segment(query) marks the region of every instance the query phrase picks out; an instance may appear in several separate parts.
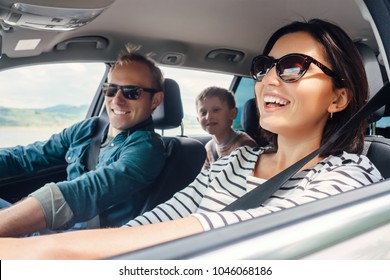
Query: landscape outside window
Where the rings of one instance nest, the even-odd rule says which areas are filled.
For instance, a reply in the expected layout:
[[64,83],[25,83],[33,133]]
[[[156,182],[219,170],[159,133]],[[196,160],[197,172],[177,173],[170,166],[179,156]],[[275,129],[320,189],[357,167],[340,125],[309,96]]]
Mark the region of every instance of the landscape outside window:
[[[0,72],[0,82],[2,86],[0,93],[0,147],[6,147],[27,144],[37,140],[45,140],[52,134],[58,132],[74,123],[84,119],[90,104],[104,75],[106,68],[105,63],[63,63],[17,68]],[[209,86],[229,87],[234,76],[215,73],[162,67],[165,76],[176,80],[180,85],[184,110],[184,131],[186,135],[206,133],[200,127],[196,120],[195,97],[200,91]],[[175,130],[164,131],[164,135],[173,135],[180,134],[180,130]]]
[[85,118],[90,103],[105,72],[106,66],[102,63],[63,63],[17,68],[0,72],[0,83],[2,87],[0,94],[0,147],[14,146],[19,144],[24,145],[36,140],[45,140],[52,134],[72,124]]

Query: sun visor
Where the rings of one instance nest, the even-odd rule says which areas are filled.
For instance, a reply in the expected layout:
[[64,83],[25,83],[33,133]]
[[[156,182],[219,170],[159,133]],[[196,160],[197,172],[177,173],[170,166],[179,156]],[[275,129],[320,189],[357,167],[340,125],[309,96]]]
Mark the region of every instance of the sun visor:
[[5,8],[1,8],[0,13],[0,19],[6,24],[10,26],[16,26],[26,28],[42,30],[65,31],[73,30],[86,25],[102,13],[108,6],[97,8],[86,8],[64,7],[52,7],[21,3],[15,3],[9,9]]

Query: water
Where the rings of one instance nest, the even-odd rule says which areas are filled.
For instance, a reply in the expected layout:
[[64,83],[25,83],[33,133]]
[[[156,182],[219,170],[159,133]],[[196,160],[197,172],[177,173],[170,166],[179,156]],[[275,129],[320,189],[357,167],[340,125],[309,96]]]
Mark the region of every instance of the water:
[[40,128],[34,127],[0,127],[0,147],[10,147],[18,145],[26,145],[38,141],[46,140],[54,133],[60,132],[64,128],[60,127],[38,127]]

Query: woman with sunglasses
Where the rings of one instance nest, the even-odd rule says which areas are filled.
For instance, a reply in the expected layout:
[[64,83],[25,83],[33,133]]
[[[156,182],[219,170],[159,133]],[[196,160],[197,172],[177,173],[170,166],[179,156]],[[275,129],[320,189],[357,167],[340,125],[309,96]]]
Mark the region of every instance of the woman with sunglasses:
[[[26,238],[22,240],[8,240],[0,242],[0,257],[49,258],[103,258],[235,223],[355,189],[382,180],[381,174],[365,156],[360,155],[363,147],[364,124],[350,131],[348,139],[341,139],[334,145],[310,161],[272,196],[259,207],[247,210],[223,211],[224,207],[253,189],[318,148],[363,105],[368,96],[368,88],[363,66],[358,53],[346,33],[333,24],[319,20],[312,20],[308,22],[296,22],[281,28],[273,35],[266,46],[262,55],[255,58],[250,72],[255,81],[255,95],[261,118],[261,126],[271,132],[274,137],[274,145],[272,149],[243,147],[236,150],[229,156],[212,165],[210,171],[202,171],[192,184],[165,203],[131,221],[124,227],[116,229],[93,230],[42,237]],[[15,246],[10,252],[7,246]],[[10,255],[16,251],[20,255]],[[39,247],[39,251],[30,250]]]

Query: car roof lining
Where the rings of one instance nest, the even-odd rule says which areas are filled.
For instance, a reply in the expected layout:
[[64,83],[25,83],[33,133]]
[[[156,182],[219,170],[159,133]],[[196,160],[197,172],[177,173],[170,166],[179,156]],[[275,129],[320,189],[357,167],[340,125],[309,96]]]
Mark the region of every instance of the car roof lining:
[[[131,2],[131,11],[122,8],[127,0],[117,0],[98,17],[89,24],[76,30],[65,32],[44,32],[30,29],[14,28],[11,32],[1,31],[4,43],[2,55],[12,57],[30,57],[30,61],[65,59],[82,60],[83,56],[88,60],[113,61],[125,43],[130,42],[142,46],[141,52],[146,53],[153,52],[157,61],[161,63],[162,58],[171,53],[183,54],[183,59],[179,67],[203,69],[240,75],[248,75],[249,66],[253,57],[261,51],[266,41],[273,31],[292,20],[299,20],[319,17],[336,22],[347,31],[355,41],[363,40],[373,48],[377,49],[376,42],[372,33],[369,23],[363,20],[359,9],[354,0],[338,1],[339,0],[319,1],[314,4],[311,0],[303,0],[297,1],[292,4],[283,0],[274,0],[271,5],[268,1],[234,0],[225,0],[222,6],[220,1],[210,0],[187,1],[184,6],[181,0],[161,1],[147,0]],[[57,45],[71,38],[98,36],[108,39],[108,46],[105,50],[95,51],[91,46],[91,52],[84,46],[79,49],[75,46],[71,49],[67,49],[65,54],[55,50],[53,55],[46,55],[54,50]],[[225,58],[220,56],[215,59],[211,59],[206,56],[215,49],[224,49],[241,52],[244,56],[239,62],[231,61],[230,57]],[[21,38],[30,39],[34,38],[41,39],[41,44],[33,51],[15,51],[16,42]],[[32,0],[27,2],[38,2],[42,4],[54,5],[53,1],[45,0],[36,1]],[[343,17],[335,13],[335,9],[329,10],[332,6],[343,12]],[[235,15],[245,13],[247,21],[243,21]],[[354,34],[354,26],[362,26]],[[110,26],[106,26],[105,22],[110,22]],[[78,52],[84,53],[81,57]],[[77,2],[73,0],[72,5]]]

